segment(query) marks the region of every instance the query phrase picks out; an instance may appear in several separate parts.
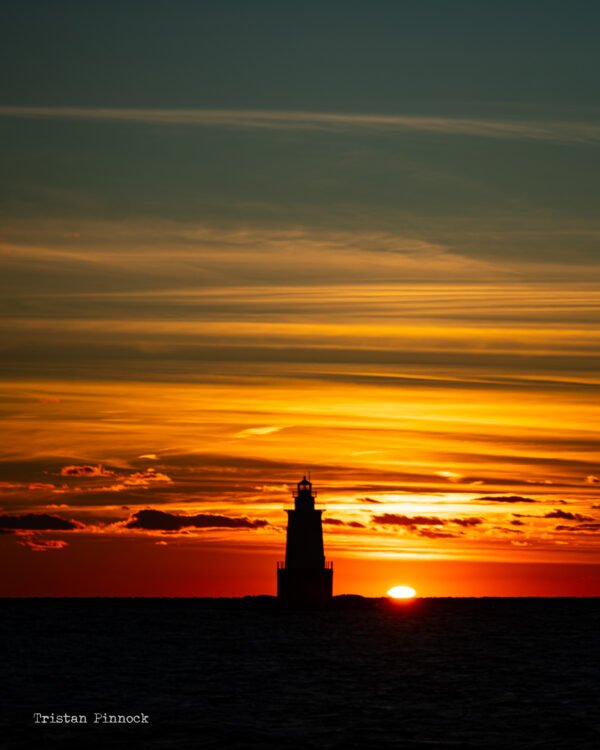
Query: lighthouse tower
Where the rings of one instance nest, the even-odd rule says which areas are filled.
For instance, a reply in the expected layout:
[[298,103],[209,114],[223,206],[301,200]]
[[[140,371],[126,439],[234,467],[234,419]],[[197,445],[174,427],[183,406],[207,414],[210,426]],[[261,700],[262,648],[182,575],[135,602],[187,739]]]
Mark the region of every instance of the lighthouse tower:
[[315,499],[310,481],[304,477],[297,485],[297,492],[293,509],[286,510],[288,517],[286,553],[285,563],[278,563],[277,578],[277,594],[279,599],[285,602],[295,604],[322,604],[328,602],[332,596],[333,564],[325,560],[324,553],[321,515],[323,511],[315,509]]

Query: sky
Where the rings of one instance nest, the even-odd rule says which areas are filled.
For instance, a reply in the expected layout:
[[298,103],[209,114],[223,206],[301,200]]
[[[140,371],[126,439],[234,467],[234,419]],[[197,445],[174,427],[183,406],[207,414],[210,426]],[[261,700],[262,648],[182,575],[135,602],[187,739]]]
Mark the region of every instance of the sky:
[[275,563],[284,556],[286,514],[297,482],[309,471],[323,508],[325,552],[334,563],[334,592],[381,596],[394,584],[412,585],[421,596],[600,596],[599,250],[600,144],[598,9],[588,2],[383,2],[323,1],[82,2],[21,0],[4,4],[0,51],[3,79],[0,89],[0,565],[0,596],[237,596],[275,593]]

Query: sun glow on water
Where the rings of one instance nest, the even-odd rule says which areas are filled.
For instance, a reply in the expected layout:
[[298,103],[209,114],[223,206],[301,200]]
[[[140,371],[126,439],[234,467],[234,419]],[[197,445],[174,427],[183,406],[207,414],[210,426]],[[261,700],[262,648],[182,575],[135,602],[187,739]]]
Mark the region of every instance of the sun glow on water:
[[410,599],[416,597],[416,592],[414,588],[407,586],[403,585],[399,585],[391,588],[387,591],[387,595],[392,598],[397,599]]

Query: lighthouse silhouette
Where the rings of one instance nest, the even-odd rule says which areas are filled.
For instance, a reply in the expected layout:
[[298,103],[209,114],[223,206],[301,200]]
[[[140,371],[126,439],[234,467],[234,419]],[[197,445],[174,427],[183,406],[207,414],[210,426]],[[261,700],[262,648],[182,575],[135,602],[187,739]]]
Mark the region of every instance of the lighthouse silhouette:
[[293,509],[286,509],[288,518],[285,562],[278,562],[277,579],[277,597],[285,603],[303,605],[324,605],[332,599],[333,567],[331,562],[325,560],[323,541],[321,510],[315,508],[315,497],[312,490],[312,483],[304,477],[297,485],[297,492]]

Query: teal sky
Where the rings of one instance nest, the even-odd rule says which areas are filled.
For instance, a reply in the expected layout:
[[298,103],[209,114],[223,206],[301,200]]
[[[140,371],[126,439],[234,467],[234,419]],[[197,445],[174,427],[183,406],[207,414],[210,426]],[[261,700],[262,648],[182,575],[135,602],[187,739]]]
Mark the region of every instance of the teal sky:
[[416,4],[397,2],[321,2],[283,3],[271,1],[126,2],[83,3],[27,1],[4,3],[2,50],[7,102],[18,104],[242,108],[313,109],[321,111],[404,112],[466,113],[489,108],[501,112],[513,106],[523,113],[542,107],[554,114],[570,107],[597,107],[597,29],[599,10],[590,2],[528,2],[426,1]]
[[[591,3],[535,3],[425,2],[417,5],[393,2],[159,2],[7,2],[0,55],[3,72],[2,105],[13,109],[0,113],[4,219],[153,217],[179,220],[345,228],[352,225],[403,232],[455,244],[468,254],[567,259],[575,263],[595,252],[595,240],[584,233],[596,230],[600,126],[597,77],[600,61],[596,35],[599,12]],[[293,119],[283,123],[267,113],[338,113],[347,119],[337,123]],[[197,119],[175,116],[166,124],[146,110],[195,110]],[[360,122],[356,117],[381,115],[418,120],[412,124]],[[227,109],[230,115],[208,125],[202,112]],[[88,116],[76,120],[64,107],[89,108]],[[99,119],[97,108],[114,109],[111,122]],[[239,116],[249,110],[264,118],[249,123]],[[132,122],[124,110],[136,109],[143,122]],[[26,108],[47,108],[42,120]],[[528,240],[511,233],[528,231]]]
[[[0,108],[2,291],[10,372],[21,360],[41,357],[41,367],[57,367],[56,346],[74,348],[58,360],[77,363],[96,347],[103,363],[107,344],[98,333],[84,345],[73,335],[66,344],[61,327],[83,319],[267,320],[318,321],[331,303],[330,291],[315,296],[309,311],[281,291],[282,287],[370,284],[375,291],[359,310],[337,298],[335,316],[349,324],[397,314],[376,301],[378,284],[590,284],[596,277],[598,262],[600,171],[600,119],[596,78],[600,57],[595,32],[599,13],[590,3],[533,3],[427,2],[414,6],[404,3],[147,2],[53,3],[27,1],[7,4],[0,48],[4,78]],[[529,302],[526,312],[507,292],[492,309],[475,311],[479,317],[566,327],[574,320],[592,325],[596,308],[558,304],[553,312]],[[260,288],[280,297],[268,312],[247,292],[216,302],[218,291],[239,287]],[[52,331],[24,334],[20,326],[55,320]],[[430,304],[409,314],[438,318],[451,313]],[[586,348],[576,367],[587,370],[596,353]],[[124,346],[139,348],[134,335]],[[472,352],[455,352],[471,362]]]
[[[600,170],[600,109],[596,100],[600,53],[595,32],[600,12],[590,3],[534,3],[426,2],[416,5],[393,2],[155,2],[26,2],[6,3],[0,54],[4,76],[0,106],[2,306],[5,315],[80,317],[143,315],[182,316],[191,305],[164,294],[250,285],[275,290],[282,286],[405,283],[593,283],[598,261]],[[201,315],[265,315],[241,295],[235,310],[205,301]],[[277,313],[298,320],[301,313],[282,304]],[[503,315],[517,320],[522,312],[506,303]],[[337,313],[355,321],[351,306]],[[555,324],[566,325],[557,304]],[[595,312],[577,311],[589,324]]]

